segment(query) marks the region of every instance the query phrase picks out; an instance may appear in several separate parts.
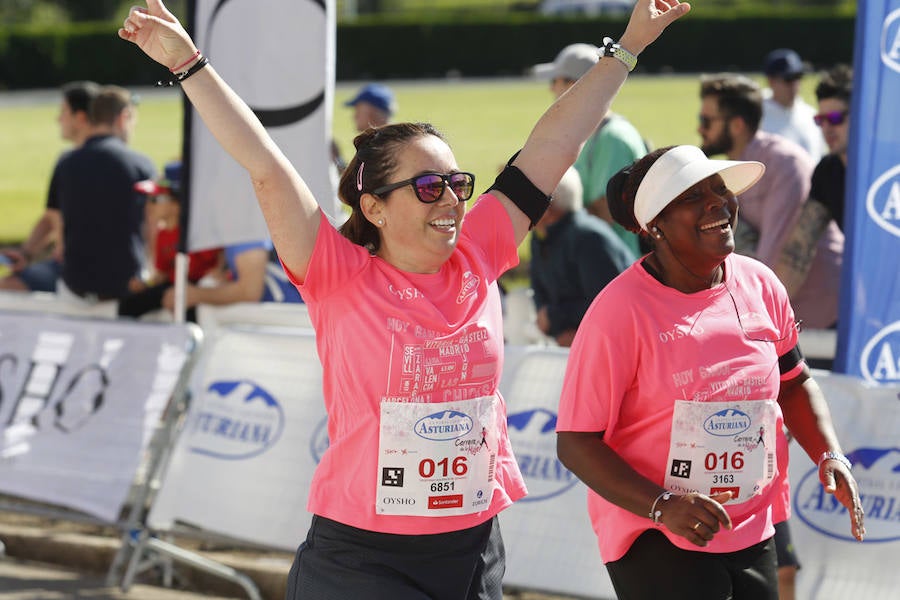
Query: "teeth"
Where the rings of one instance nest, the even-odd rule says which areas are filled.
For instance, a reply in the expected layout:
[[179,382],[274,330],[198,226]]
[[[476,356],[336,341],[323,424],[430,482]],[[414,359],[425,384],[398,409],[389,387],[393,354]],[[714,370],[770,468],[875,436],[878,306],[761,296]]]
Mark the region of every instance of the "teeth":
[[436,219],[429,224],[439,227],[449,227],[455,225],[455,219]]
[[729,223],[729,219],[722,219],[722,220],[709,224],[702,226],[700,230],[704,231],[718,227],[721,227]]

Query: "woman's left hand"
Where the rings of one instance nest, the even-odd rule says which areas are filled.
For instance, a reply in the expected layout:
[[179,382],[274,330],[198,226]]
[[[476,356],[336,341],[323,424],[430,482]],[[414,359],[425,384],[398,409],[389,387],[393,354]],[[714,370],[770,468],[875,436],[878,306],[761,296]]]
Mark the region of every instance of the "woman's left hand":
[[682,3],[677,0],[638,0],[636,3],[625,31],[619,41],[623,48],[636,55],[640,53],[649,45],[656,40],[665,28],[690,10],[690,3]]
[[856,540],[863,541],[865,535],[864,518],[864,513],[858,491],[858,486],[849,468],[840,461],[832,459],[823,460],[819,467],[819,478],[826,492],[833,495],[848,511],[851,521],[851,531]]

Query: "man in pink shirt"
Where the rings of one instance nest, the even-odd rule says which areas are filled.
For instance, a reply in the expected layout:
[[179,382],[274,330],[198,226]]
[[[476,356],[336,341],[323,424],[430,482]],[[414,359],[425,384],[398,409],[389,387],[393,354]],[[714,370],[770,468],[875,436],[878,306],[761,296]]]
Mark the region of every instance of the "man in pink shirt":
[[[734,160],[756,160],[766,165],[766,173],[756,186],[740,195],[742,231],[736,236],[737,252],[751,256],[774,268],[809,196],[814,161],[802,147],[778,135],[763,132],[758,130],[762,112],[762,96],[758,85],[747,77],[729,74],[704,76],[701,81],[701,103],[698,132],[702,139],[701,149],[709,156],[723,154]],[[789,297],[799,320],[811,328],[829,328],[837,321],[840,278],[844,237],[837,225],[832,221],[819,241],[813,263],[804,282]],[[746,236],[745,232],[754,232],[756,236]]]

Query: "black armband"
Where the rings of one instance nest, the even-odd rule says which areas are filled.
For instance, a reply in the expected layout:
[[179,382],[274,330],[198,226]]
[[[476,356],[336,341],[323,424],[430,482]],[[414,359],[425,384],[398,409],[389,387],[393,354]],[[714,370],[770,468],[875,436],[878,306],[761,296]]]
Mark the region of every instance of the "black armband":
[[782,375],[792,370],[799,364],[804,361],[804,358],[801,350],[798,344],[788,352],[778,358],[779,371]]
[[518,155],[518,151],[508,162],[506,167],[497,177],[494,182],[488,190],[496,189],[508,197],[529,219],[533,228],[546,211],[550,204],[551,198],[534,185],[520,169],[511,164]]

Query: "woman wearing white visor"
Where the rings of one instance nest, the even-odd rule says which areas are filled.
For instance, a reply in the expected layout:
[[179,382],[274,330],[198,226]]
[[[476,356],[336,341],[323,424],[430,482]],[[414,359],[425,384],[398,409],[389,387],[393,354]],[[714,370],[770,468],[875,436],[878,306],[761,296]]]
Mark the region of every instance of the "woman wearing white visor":
[[853,536],[864,537],[863,514],[856,484],[833,429],[822,392],[809,373],[799,349],[797,325],[784,286],[763,263],[733,253],[739,194],[754,184],[765,171],[762,163],[709,160],[697,147],[679,146],[654,151],[612,177],[607,192],[613,217],[626,228],[649,237],[654,249],[611,282],[596,298],[575,336],[561,397],[557,427],[559,457],[589,488],[589,511],[602,556],[620,600],[665,597],[671,599],[777,599],[777,582],[773,524],[788,517],[786,426],[818,466],[821,484],[849,510]]

